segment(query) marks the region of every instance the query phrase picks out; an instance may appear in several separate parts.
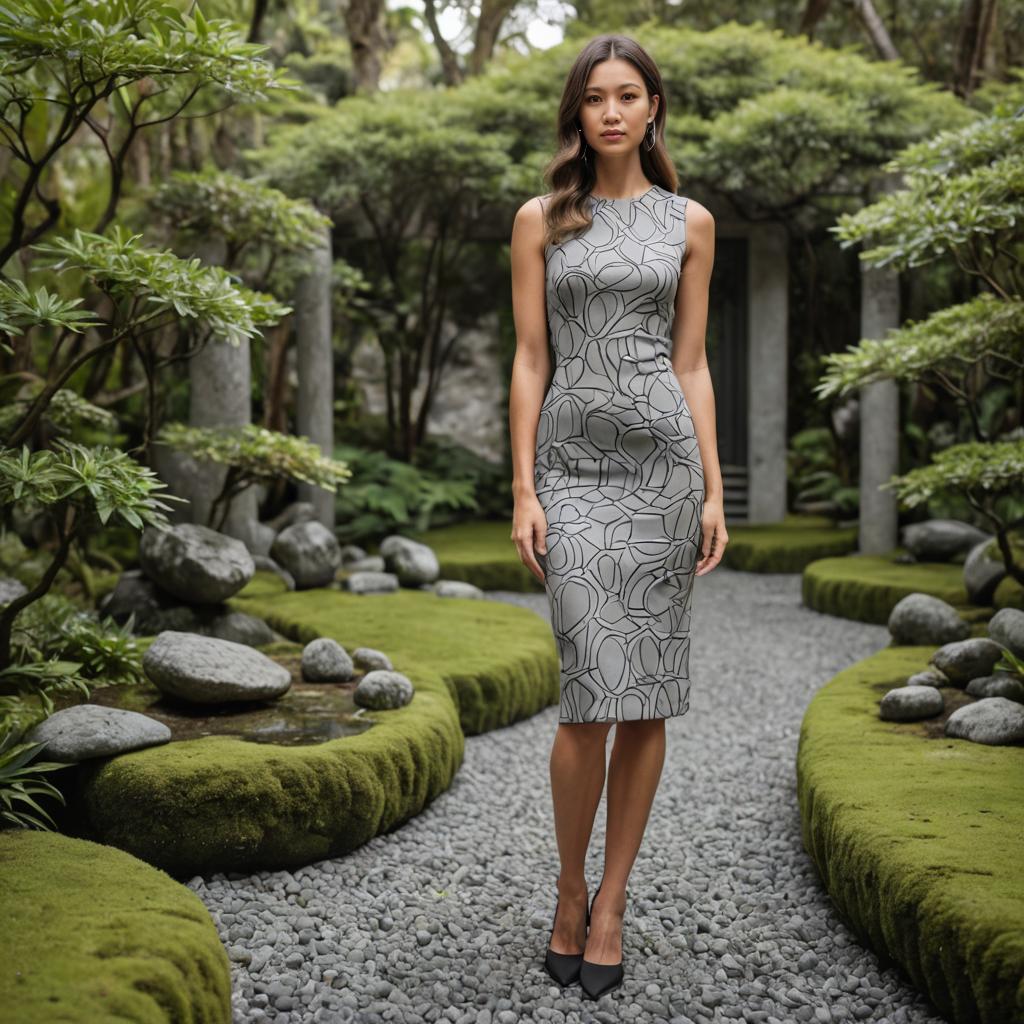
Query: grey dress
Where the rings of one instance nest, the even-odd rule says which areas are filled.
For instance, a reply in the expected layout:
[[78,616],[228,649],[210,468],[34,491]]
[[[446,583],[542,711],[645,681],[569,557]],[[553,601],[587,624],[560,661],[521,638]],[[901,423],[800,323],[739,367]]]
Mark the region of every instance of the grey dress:
[[586,230],[545,248],[547,317],[554,370],[539,416],[535,464],[535,488],[547,520],[547,555],[540,555],[560,659],[560,722],[575,723],[644,720],[682,715],[688,710],[691,594],[700,545],[704,490],[703,469],[690,411],[670,360],[675,297],[685,250],[686,198],[657,186],[633,199],[588,198],[594,220]]

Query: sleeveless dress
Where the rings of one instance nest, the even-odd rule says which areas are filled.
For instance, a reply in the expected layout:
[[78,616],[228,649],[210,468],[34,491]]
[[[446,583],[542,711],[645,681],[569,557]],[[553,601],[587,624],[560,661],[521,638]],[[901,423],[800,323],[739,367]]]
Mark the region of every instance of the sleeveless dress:
[[703,469],[689,407],[670,361],[675,297],[684,254],[687,199],[656,185],[639,197],[620,199],[588,197],[594,220],[587,229],[545,248],[546,308],[554,371],[540,411],[535,458],[535,489],[547,519],[546,554],[539,554],[560,661],[560,723],[585,723],[665,718],[684,714],[689,708],[689,644],[693,578],[699,554],[704,493]]

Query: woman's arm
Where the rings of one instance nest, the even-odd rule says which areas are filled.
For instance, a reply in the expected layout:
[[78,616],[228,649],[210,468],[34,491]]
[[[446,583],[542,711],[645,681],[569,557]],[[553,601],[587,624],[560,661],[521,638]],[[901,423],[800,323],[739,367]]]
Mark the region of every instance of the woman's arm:
[[677,290],[673,334],[672,364],[690,409],[698,442],[704,475],[705,493],[702,525],[703,543],[696,574],[702,575],[714,568],[721,559],[728,537],[725,525],[723,484],[718,454],[714,392],[706,355],[705,343],[711,276],[714,262],[715,222],[709,209],[689,198],[686,213],[686,250]]
[[511,377],[509,415],[513,476],[512,488],[515,505],[512,538],[518,549],[521,560],[537,578],[543,580],[543,571],[536,560],[535,551],[546,552],[546,518],[536,494],[534,480],[537,427],[551,372],[545,292],[544,235],[543,210],[539,199],[533,198],[519,209],[514,222],[511,243],[512,292],[516,347]]

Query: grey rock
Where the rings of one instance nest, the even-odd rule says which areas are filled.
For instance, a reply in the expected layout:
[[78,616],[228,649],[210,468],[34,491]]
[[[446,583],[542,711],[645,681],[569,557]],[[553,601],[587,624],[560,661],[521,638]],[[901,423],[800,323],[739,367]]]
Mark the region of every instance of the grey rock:
[[168,742],[173,737],[167,725],[138,712],[92,704],[80,704],[56,712],[33,728],[26,738],[32,742],[45,742],[46,746],[37,756],[42,759],[68,763],[76,763],[93,758],[109,756]]
[[[200,622],[199,607],[181,603],[181,599],[162,590],[138,569],[124,571],[113,590],[105,596],[99,604],[99,612],[123,625],[134,615],[133,632],[138,635],[154,635],[165,630],[194,631]],[[226,605],[216,605],[217,610],[226,610]]]
[[359,561],[367,556],[366,550],[358,545],[354,544],[344,544],[341,549],[342,565],[346,566],[351,563]]
[[362,571],[375,572],[382,572],[386,570],[385,561],[383,557],[379,555],[368,555],[360,559],[355,560],[344,566],[347,572],[358,572]]
[[305,645],[302,656],[302,675],[305,680],[315,682],[340,682],[352,679],[354,675],[353,659],[340,643],[331,638],[323,637],[314,640]]
[[901,532],[902,543],[914,556],[919,561],[947,562],[966,555],[970,549],[984,540],[991,540],[991,535],[968,523],[952,519],[932,519],[904,527]]
[[270,571],[276,573],[285,583],[288,590],[294,591],[296,588],[294,577],[289,572],[268,556],[253,555],[253,559],[257,570]]
[[391,670],[394,666],[387,654],[378,650],[366,647],[358,647],[352,653],[352,657],[356,666],[366,671],[381,669]]
[[248,548],[253,557],[259,556],[268,557],[278,531],[266,523],[255,521],[250,524]]
[[231,610],[212,616],[203,616],[193,631],[201,635],[214,637],[256,647],[273,642],[277,639],[277,635],[266,622],[261,619],[241,611]]
[[391,670],[375,670],[368,673],[361,679],[354,692],[353,697],[355,703],[360,706],[378,710],[399,708],[407,704],[412,700],[414,689],[410,680],[402,673]]
[[293,577],[298,590],[327,586],[332,583],[341,561],[340,547],[333,532],[318,521],[305,521],[288,526],[277,535],[271,551],[271,557],[288,571]]
[[343,586],[349,591],[360,594],[393,592],[399,590],[399,582],[396,574],[385,572],[359,571],[353,573],[344,580]]
[[214,604],[229,599],[251,581],[256,565],[243,542],[198,524],[184,523],[168,528],[147,527],[142,536],[139,547],[139,560],[143,572],[163,590],[190,604]]
[[967,693],[978,698],[1000,696],[1024,704],[1024,683],[1011,673],[998,672],[993,674],[972,679],[965,688]]
[[970,627],[950,604],[934,596],[918,592],[905,596],[893,607],[888,620],[888,628],[895,644],[917,645],[942,644],[967,638]]
[[1018,658],[1024,658],[1024,611],[1012,608],[1003,608],[994,614],[988,624],[989,637],[996,642],[1006,648]]
[[26,593],[28,588],[18,580],[10,577],[2,577],[0,580],[0,606],[8,604],[12,601]]
[[990,545],[990,539],[986,538],[970,549],[964,562],[963,579],[968,598],[973,604],[988,605],[992,603],[996,589],[1007,574],[1002,559],[988,556],[986,552]]
[[380,554],[385,560],[386,569],[396,575],[401,586],[413,587],[436,581],[440,573],[439,563],[434,552],[428,545],[400,535],[389,535],[380,543]]
[[992,745],[1008,745],[1024,741],[1024,706],[1004,697],[997,696],[983,698],[955,710],[946,722],[945,735]]
[[1002,649],[998,644],[987,638],[976,637],[945,644],[935,652],[928,661],[945,675],[953,685],[963,686],[972,679],[991,673],[995,664],[1002,656]]
[[905,685],[910,686],[923,686],[940,687],[950,685],[949,680],[939,671],[933,669],[929,669],[911,675],[906,681]]
[[183,632],[165,631],[156,638],[143,656],[143,667],[147,676],[163,693],[200,704],[273,699],[285,693],[291,685],[290,673],[261,652],[241,643]]
[[439,580],[429,587],[440,597],[452,597],[476,599],[485,599],[484,591],[469,582],[454,580]]
[[290,504],[277,515],[266,521],[266,525],[278,533],[288,527],[301,522],[317,521],[315,506],[311,502],[298,501]]
[[942,712],[944,705],[943,696],[933,685],[919,686],[905,685],[891,690],[882,698],[879,708],[879,715],[883,720],[894,721],[912,721],[936,716]]

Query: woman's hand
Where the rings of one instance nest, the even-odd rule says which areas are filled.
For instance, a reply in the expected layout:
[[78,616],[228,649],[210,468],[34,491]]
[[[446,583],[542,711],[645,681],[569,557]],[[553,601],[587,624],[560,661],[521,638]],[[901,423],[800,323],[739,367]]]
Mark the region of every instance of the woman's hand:
[[723,503],[722,499],[705,499],[702,518],[702,534],[701,557],[697,564],[695,575],[703,575],[711,571],[720,561],[729,539],[726,529]]
[[537,496],[516,499],[514,507],[513,526],[511,538],[516,544],[521,562],[528,567],[533,574],[540,582],[544,582],[544,572],[537,561],[535,552],[539,551],[543,555],[547,555],[546,540],[547,526],[545,514]]

